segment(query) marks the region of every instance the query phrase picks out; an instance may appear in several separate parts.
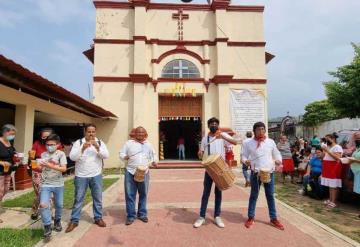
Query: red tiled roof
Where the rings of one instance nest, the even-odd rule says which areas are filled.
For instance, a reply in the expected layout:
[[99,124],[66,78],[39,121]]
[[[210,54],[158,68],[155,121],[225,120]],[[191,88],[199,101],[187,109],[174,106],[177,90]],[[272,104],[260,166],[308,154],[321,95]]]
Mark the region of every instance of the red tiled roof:
[[116,115],[88,101],[41,76],[29,70],[0,54],[0,83],[16,89],[21,89],[21,91],[35,96],[42,99],[49,100],[54,103],[92,117],[99,118],[116,118]]

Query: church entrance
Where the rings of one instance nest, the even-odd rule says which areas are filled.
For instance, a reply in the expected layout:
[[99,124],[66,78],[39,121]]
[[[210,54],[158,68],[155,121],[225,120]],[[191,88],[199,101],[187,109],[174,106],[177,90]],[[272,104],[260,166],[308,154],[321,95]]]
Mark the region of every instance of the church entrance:
[[202,97],[182,97],[160,96],[159,99],[159,117],[160,159],[173,160],[198,160],[197,153],[199,149],[199,144],[201,140],[201,129],[202,101]]

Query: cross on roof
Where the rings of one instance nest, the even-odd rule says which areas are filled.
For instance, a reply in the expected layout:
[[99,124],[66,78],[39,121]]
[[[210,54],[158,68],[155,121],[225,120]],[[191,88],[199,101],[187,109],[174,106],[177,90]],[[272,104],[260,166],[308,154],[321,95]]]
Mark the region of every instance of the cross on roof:
[[178,13],[173,13],[172,17],[173,19],[177,19],[178,21],[178,40],[183,40],[183,20],[189,19],[189,15],[187,14],[183,14],[183,10],[179,8]]

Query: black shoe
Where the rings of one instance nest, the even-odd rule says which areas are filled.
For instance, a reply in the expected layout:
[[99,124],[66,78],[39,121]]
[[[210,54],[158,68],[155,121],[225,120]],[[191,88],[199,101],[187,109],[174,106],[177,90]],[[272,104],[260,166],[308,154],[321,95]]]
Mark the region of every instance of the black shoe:
[[135,221],[133,219],[127,219],[125,225],[130,225]]
[[148,223],[149,219],[148,221],[148,217],[144,216],[146,217],[139,217],[139,221],[140,220],[145,223]]
[[39,214],[37,213],[32,213],[31,216],[32,221],[33,220],[37,220],[39,218]]
[[54,220],[54,225],[53,229],[57,232],[61,232],[62,230],[61,220]]
[[51,236],[52,230],[52,229],[51,225],[47,225],[45,226],[44,227],[44,238],[47,240],[49,240]]

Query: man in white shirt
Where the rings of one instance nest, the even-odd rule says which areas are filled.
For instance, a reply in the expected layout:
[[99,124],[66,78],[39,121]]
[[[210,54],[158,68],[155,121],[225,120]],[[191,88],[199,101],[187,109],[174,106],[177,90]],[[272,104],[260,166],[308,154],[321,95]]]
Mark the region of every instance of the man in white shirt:
[[85,127],[85,137],[76,141],[73,146],[70,153],[70,159],[76,162],[75,165],[75,177],[74,181],[75,189],[75,198],[71,216],[71,220],[65,232],[70,232],[78,226],[79,222],[84,198],[88,187],[90,187],[91,193],[93,200],[93,208],[95,224],[96,224],[100,227],[106,227],[106,223],[102,219],[103,214],[102,209],[102,177],[103,159],[109,158],[109,153],[105,144],[105,143],[96,138],[96,125],[90,124]]
[[261,122],[258,122],[253,125],[254,138],[248,141],[244,142],[242,149],[241,156],[242,163],[243,163],[251,167],[251,176],[250,180],[251,186],[251,192],[249,200],[248,213],[248,219],[245,224],[245,227],[250,228],[254,223],[256,204],[261,184],[260,178],[259,176],[260,170],[267,170],[271,172],[271,181],[268,183],[264,183],[265,192],[269,211],[270,223],[277,228],[284,231],[284,227],[277,218],[274,195],[274,172],[275,168],[274,163],[274,159],[276,165],[281,165],[282,157],[273,140],[265,136],[266,129],[265,124]]
[[[204,160],[210,155],[215,154],[220,154],[225,161],[225,146],[230,144],[237,145],[237,143],[231,136],[226,133],[219,130],[219,119],[212,117],[214,118],[209,119],[207,123],[210,131],[207,135],[203,137],[198,155],[198,156]],[[205,219],[207,207],[213,181],[209,175],[205,170],[204,183],[203,181],[204,188],[201,203],[200,216],[193,225],[196,229],[205,223]],[[215,186],[215,208],[214,212],[215,224],[219,227],[224,229],[225,226],[220,217],[221,209],[222,191]]]
[[[120,151],[120,159],[127,162],[125,176],[125,183],[124,181],[125,192],[126,208],[127,216],[126,225],[131,225],[135,221],[136,217],[145,223],[149,222],[148,221],[147,212],[147,198],[149,183],[149,170],[146,171],[145,178],[143,182],[138,182],[134,180],[134,176],[136,172],[137,167],[146,165],[148,166],[152,165],[156,165],[155,151],[151,144],[146,140],[147,136],[146,130],[142,127],[137,127],[135,131],[135,138],[127,141]],[[137,191],[139,192],[139,197],[138,210],[137,215],[135,207]]]

